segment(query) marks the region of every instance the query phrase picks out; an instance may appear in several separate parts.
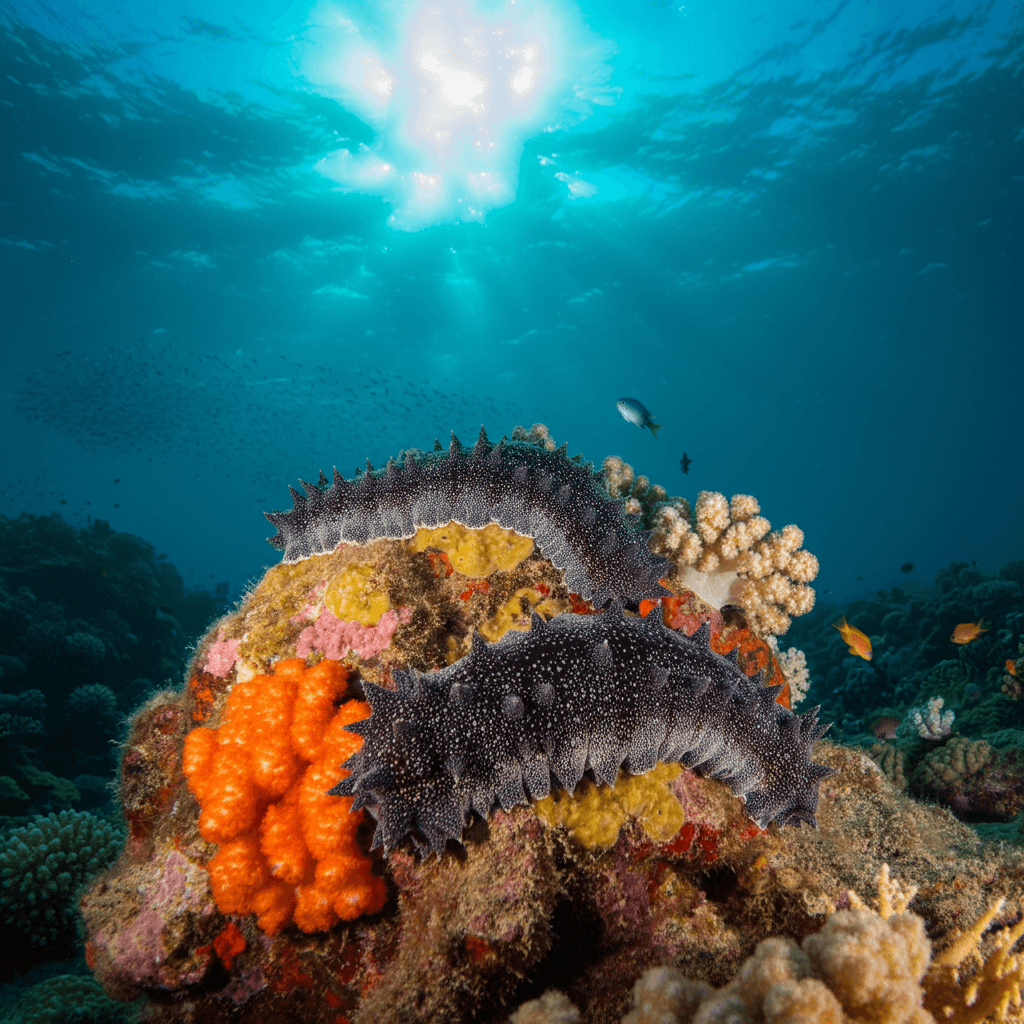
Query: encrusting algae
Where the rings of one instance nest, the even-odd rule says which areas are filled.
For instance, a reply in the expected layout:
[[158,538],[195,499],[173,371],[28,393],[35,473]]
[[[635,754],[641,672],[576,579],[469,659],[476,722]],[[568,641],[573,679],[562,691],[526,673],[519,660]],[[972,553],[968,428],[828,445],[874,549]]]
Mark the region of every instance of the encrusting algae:
[[531,616],[534,611],[548,620],[568,608],[568,602],[560,602],[545,595],[541,590],[530,587],[524,587],[517,590],[507,601],[500,605],[493,616],[479,625],[479,632],[487,641],[494,642],[499,640],[510,630],[528,631],[531,627]]
[[376,626],[384,614],[392,608],[387,591],[373,587],[375,568],[371,563],[351,563],[328,582],[324,596],[324,607],[339,620],[354,621],[365,627]]
[[[462,840],[423,858],[393,820],[386,850],[370,848],[380,813],[368,771],[363,800],[330,793],[369,746],[371,710],[474,698],[471,691],[430,690],[444,672],[506,650],[549,652],[521,677],[489,682],[505,691],[500,722],[479,723],[511,734],[552,696],[542,685],[572,636],[600,636],[704,658],[723,683],[707,698],[728,704],[731,686],[774,722],[773,703],[789,700],[779,650],[765,641],[812,600],[813,563],[795,526],[773,535],[753,499],[700,497],[700,516],[616,459],[597,474],[557,449],[545,428],[517,429],[505,447],[485,443],[412,457],[390,475],[404,485],[417,471],[499,472],[507,459],[518,468],[494,487],[528,486],[550,531],[535,539],[500,523],[441,523],[339,544],[273,567],[198,644],[183,688],[158,694],[132,717],[122,751],[119,786],[129,836],[118,863],[94,880],[82,899],[88,963],[110,997],[146,997],[150,1024],[251,1024],[300,1019],[309,1024],[496,1024],[579,1020],[586,1024],[863,1022],[920,1024],[1024,1019],[1019,1011],[1024,854],[986,846],[945,810],[899,793],[863,752],[807,739],[817,827],[757,826],[734,778],[720,781],[654,757],[662,738],[621,723],[592,749],[630,743],[628,759],[593,765],[570,797],[551,774],[549,795],[518,806],[511,787],[497,804],[445,825]],[[325,478],[287,515],[288,546],[301,549],[327,507],[347,525],[358,487],[385,486],[388,470],[331,491]],[[432,750],[415,720],[397,714],[392,723],[398,757],[379,771],[434,771]],[[750,604],[722,610],[705,598],[738,581],[756,582]],[[617,653],[598,642],[581,679],[615,679]],[[817,723],[780,708],[778,721],[796,733]],[[651,527],[663,561],[629,541]],[[626,699],[593,686],[586,711]],[[585,596],[618,589],[634,594],[620,604]],[[613,516],[595,537],[582,520]],[[657,701],[658,673],[637,688]],[[453,761],[438,780],[476,769]],[[563,557],[551,530],[576,549]]]

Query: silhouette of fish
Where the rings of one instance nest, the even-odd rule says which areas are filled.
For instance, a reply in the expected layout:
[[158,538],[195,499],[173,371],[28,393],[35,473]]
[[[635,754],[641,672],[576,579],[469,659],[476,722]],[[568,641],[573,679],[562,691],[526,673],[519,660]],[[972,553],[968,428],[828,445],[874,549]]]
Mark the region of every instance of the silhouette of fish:
[[685,451],[680,461],[680,468],[684,475],[688,473],[688,469],[693,460],[689,458]]

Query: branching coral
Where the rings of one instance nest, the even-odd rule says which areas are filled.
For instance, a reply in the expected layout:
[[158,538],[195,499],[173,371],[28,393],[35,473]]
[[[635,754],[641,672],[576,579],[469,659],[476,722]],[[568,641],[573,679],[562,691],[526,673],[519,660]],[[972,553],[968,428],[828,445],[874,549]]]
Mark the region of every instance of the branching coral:
[[383,906],[387,890],[356,840],[362,815],[350,813],[351,799],[326,794],[338,777],[338,765],[358,750],[363,741],[345,728],[370,714],[367,705],[351,700],[336,710],[335,703],[346,689],[346,671],[337,662],[325,660],[309,670],[299,658],[279,661],[273,673],[234,684],[220,728],[196,728],[187,736],[182,764],[191,789],[201,804],[199,831],[205,840],[220,845],[209,866],[213,895],[221,912],[237,914],[257,913],[261,929],[273,935],[292,919],[303,932],[325,931],[338,921],[376,912]]
[[8,834],[0,847],[0,911],[5,922],[21,929],[33,945],[46,945],[71,940],[75,934],[75,894],[87,879],[110,864],[117,854],[123,837],[108,823],[90,813],[66,810],[36,819],[31,825],[15,829]]
[[759,503],[750,495],[734,495],[730,502],[719,492],[701,491],[692,514],[685,500],[662,505],[653,517],[652,550],[671,557],[676,568],[670,578],[674,584],[691,590],[716,609],[730,603],[744,607],[750,626],[760,633],[781,635],[788,629],[792,616],[805,614],[814,607],[814,591],[808,584],[818,575],[818,560],[802,547],[804,534],[793,524],[773,533],[768,520],[760,515]]
[[[975,1024],[988,1020],[1006,1021],[1020,1007],[1024,957],[1011,951],[1024,932],[1024,921],[998,932],[986,955],[981,954],[982,936],[999,914],[1005,901],[997,899],[974,925],[933,957],[923,920],[907,909],[917,890],[890,879],[887,863],[880,870],[878,909],[871,909],[854,893],[848,893],[851,909],[832,913],[822,929],[799,944],[785,937],[763,940],[729,984],[717,990],[702,982],[691,980],[674,968],[653,968],[633,988],[633,1008],[622,1024],[751,1024],[768,1020],[775,1024],[852,1024],[932,1024],[936,1021]],[[569,1004],[553,991],[519,1009],[517,1020],[534,1022],[568,1020]]]
[[1024,982],[1024,956],[1012,952],[1013,947],[1024,933],[1024,920],[999,930],[994,937],[991,951],[984,958],[980,952],[982,936],[1003,910],[1004,900],[1000,898],[966,931],[949,946],[934,957],[924,982],[925,992],[924,1006],[940,1022],[948,1021],[957,1024],[979,1024],[987,1019],[1008,1020],[1010,1010],[1019,1010],[1021,1003],[1021,987]]
[[784,651],[780,649],[775,636],[770,636],[767,642],[775,655],[784,677],[789,686],[790,707],[796,706],[806,696],[810,687],[810,679],[805,653],[793,646]]
[[924,707],[909,709],[905,720],[909,727],[915,730],[920,737],[934,742],[948,737],[956,714],[951,708],[943,711],[944,697],[932,697]]
[[[634,987],[633,1008],[623,1019],[623,1024],[752,1024],[766,1021],[775,1024],[932,1024],[936,1021],[975,1024],[991,1019],[1005,1021],[1020,1005],[1024,957],[1011,951],[1024,932],[1024,920],[997,933],[988,955],[981,955],[982,936],[1003,909],[1001,898],[947,948],[932,957],[923,919],[907,910],[918,889],[892,881],[886,864],[879,873],[877,910],[871,909],[853,893],[848,893],[851,909],[833,913],[821,930],[798,945],[791,939],[778,937],[762,941],[731,982],[717,991],[671,967],[654,968],[642,976]],[[514,1020],[538,1024],[571,1019],[571,1004],[554,991],[520,1008]],[[978,965],[972,970],[963,966],[973,962]]]

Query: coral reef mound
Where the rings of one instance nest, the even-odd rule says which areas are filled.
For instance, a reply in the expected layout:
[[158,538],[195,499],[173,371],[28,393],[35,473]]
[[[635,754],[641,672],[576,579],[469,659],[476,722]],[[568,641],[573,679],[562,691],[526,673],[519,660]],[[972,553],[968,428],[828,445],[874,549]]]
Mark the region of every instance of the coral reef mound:
[[[459,445],[344,484],[331,499],[325,479],[283,521],[283,534],[313,544],[318,511],[328,510],[321,548],[275,565],[200,639],[179,688],[157,693],[131,717],[119,756],[118,798],[128,833],[117,862],[94,878],[79,903],[87,933],[86,960],[109,998],[144,998],[146,1024],[423,1024],[505,1024],[509,1018],[619,1024],[645,971],[658,970],[643,996],[688,1020],[884,1020],[890,1004],[909,1021],[949,1021],[948,1006],[1016,1014],[1017,926],[1024,893],[1024,856],[1006,847],[987,847],[948,811],[899,792],[863,752],[821,739],[815,712],[796,715],[783,705],[789,668],[796,697],[804,665],[767,644],[765,620],[734,606],[713,608],[666,576],[668,595],[648,588],[656,563],[643,555],[613,588],[599,581],[616,554],[559,553],[556,534],[508,533],[510,520],[451,524],[459,487],[436,498],[449,518],[421,536],[404,520],[388,533],[336,537],[360,501],[374,524],[416,473],[472,488],[488,473]],[[562,454],[535,428],[498,447],[482,443],[478,462],[504,465],[487,500],[549,515],[575,544],[604,514],[615,518],[614,538],[641,542],[667,496],[658,486],[633,478],[627,494]],[[899,886],[867,910],[886,862]],[[738,501],[726,528],[755,519],[752,503]],[[628,601],[597,601],[627,587],[623,580],[644,580]],[[106,695],[92,690],[80,698],[102,708]],[[562,477],[581,482],[566,494],[562,520]],[[779,827],[812,816],[818,828]],[[30,718],[33,699],[8,710]],[[974,775],[1001,767],[1002,751]]]
[[664,627],[659,616],[626,617],[620,604],[599,615],[561,614],[548,623],[536,614],[529,633],[511,631],[495,645],[476,640],[469,656],[436,674],[394,673],[395,691],[369,684],[365,692],[374,714],[351,728],[367,741],[345,766],[353,773],[331,792],[356,797],[354,807],[370,806],[379,824],[375,844],[390,850],[409,833],[424,835],[431,850],[442,852],[448,839],[459,839],[471,810],[486,818],[497,801],[505,810],[548,795],[552,780],[571,793],[589,768],[597,780],[613,786],[621,768],[640,776],[660,761],[678,761],[704,775],[721,779],[745,799],[748,813],[760,825],[808,822],[813,825],[819,781],[831,771],[810,761],[809,750],[828,728],[817,724],[814,710],[798,717],[775,702],[776,692],[753,681],[710,648],[711,631],[706,625],[691,638]]

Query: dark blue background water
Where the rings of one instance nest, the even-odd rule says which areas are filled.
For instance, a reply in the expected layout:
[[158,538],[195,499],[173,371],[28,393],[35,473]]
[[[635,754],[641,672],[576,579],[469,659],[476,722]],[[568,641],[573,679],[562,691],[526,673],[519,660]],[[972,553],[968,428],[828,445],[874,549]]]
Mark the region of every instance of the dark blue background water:
[[[274,559],[262,510],[290,505],[285,485],[337,464],[343,473],[454,431],[470,442],[483,422],[493,437],[539,420],[587,459],[618,453],[655,481],[692,500],[699,489],[754,493],[775,528],[795,521],[823,564],[817,587],[837,601],[887,585],[910,560],[921,583],[954,557],[990,570],[1022,554],[1021,387],[1024,352],[1024,19],[1015,3],[547,4],[464,7],[461,18],[491,50],[473,59],[443,36],[459,15],[432,29],[385,5],[209,4],[199,21],[190,5],[0,5],[2,352],[0,362],[1,514],[58,510],[76,525],[95,517],[151,540],[196,587],[229,579],[233,594]],[[432,148],[415,137],[417,89],[432,80],[452,108],[482,107]],[[503,114],[498,94],[531,40],[538,48],[531,89]],[[656,439],[621,420],[613,403],[622,395],[639,397],[665,426]],[[385,76],[393,100],[376,106],[345,75],[364,64]],[[415,63],[424,37],[440,56],[437,74]],[[500,54],[495,28],[520,44],[519,57]],[[481,170],[505,187],[489,197]],[[686,478],[677,465],[684,449],[694,462]]]

